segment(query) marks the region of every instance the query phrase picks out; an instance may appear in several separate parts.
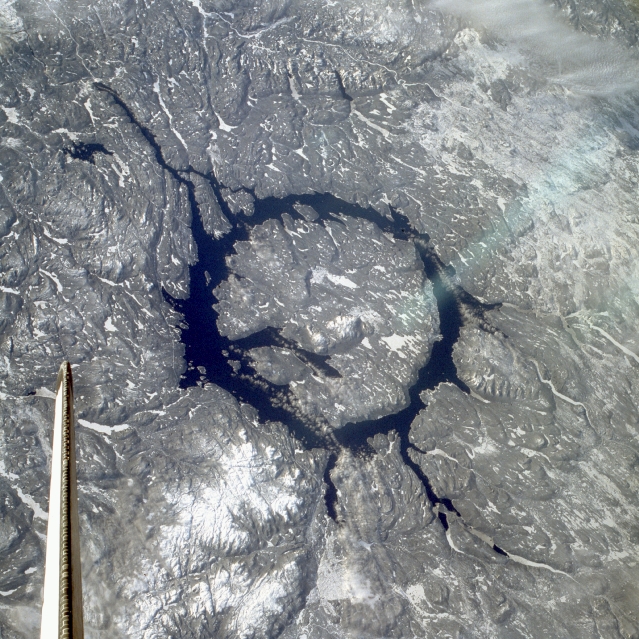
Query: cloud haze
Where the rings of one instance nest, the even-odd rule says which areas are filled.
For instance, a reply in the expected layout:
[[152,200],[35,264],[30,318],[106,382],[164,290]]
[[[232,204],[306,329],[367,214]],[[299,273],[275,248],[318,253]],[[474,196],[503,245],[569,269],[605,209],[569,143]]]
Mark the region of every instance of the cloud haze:
[[524,55],[533,64],[540,64],[550,79],[576,92],[597,95],[609,95],[639,89],[639,61],[628,50],[611,40],[602,40],[575,30],[559,11],[539,0],[436,0],[431,6],[444,12],[460,15],[478,30],[485,29],[489,33]]

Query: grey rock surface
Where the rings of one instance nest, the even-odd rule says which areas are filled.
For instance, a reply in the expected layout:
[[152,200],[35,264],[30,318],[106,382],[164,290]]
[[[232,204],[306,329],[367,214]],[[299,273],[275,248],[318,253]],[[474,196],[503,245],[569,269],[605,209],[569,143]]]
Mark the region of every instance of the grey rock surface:
[[230,275],[215,291],[220,332],[234,340],[270,327],[281,329],[281,335],[307,351],[328,357],[324,362],[338,373],[329,377],[320,369],[304,363],[290,350],[267,347],[249,351],[258,375],[279,386],[288,386],[287,401],[306,420],[333,429],[348,422],[379,417],[398,411],[408,404],[408,388],[415,383],[419,369],[426,363],[438,331],[438,316],[432,288],[413,244],[386,236],[374,224],[347,217],[319,223],[295,220],[284,214],[282,224],[274,219],[252,228],[249,241],[234,244],[235,253],[227,258]]
[[[283,636],[390,637],[421,636],[536,636],[587,637],[610,636],[609,629],[621,625],[625,633],[633,626],[608,604],[613,592],[592,573],[580,583],[568,574],[508,558],[492,550],[481,530],[472,528],[460,518],[450,517],[447,531],[432,514],[429,501],[421,484],[402,459],[398,438],[377,435],[372,443],[378,454],[368,461],[346,456],[333,473],[342,492],[343,526],[329,528],[320,555],[316,584],[295,629],[291,629]],[[633,597],[634,586],[626,574],[625,584],[612,587],[623,597]]]
[[[424,397],[427,406],[411,426],[410,438],[418,450],[409,453],[431,480],[436,494],[452,500],[463,529],[490,546],[494,544],[507,553],[512,561],[566,576],[581,587],[573,590],[575,606],[585,590],[590,593],[597,611],[602,597],[611,603],[622,636],[633,636],[636,622],[629,603],[637,600],[637,565],[628,549],[636,547],[637,531],[634,501],[637,489],[636,452],[627,439],[628,426],[621,417],[633,402],[634,388],[619,388],[610,383],[613,372],[605,370],[614,363],[606,358],[592,358],[551,318],[541,319],[506,306],[492,318],[501,328],[516,339],[484,334],[474,329],[464,329],[454,351],[458,372],[476,394],[470,397],[451,385],[442,385]],[[600,636],[618,636],[603,631]]]
[[[71,361],[75,375],[86,637],[336,638],[340,637],[639,638],[639,461],[638,154],[636,2],[592,0],[520,3],[488,0],[332,2],[197,0],[154,1],[0,0],[0,635],[12,639],[38,636],[45,545],[53,383],[61,359]],[[204,336],[220,358],[206,367],[193,354],[194,312],[187,304],[205,291],[200,308],[220,312]],[[329,217],[321,209],[323,193],[339,199],[345,211]],[[313,446],[295,436],[298,424],[323,437]],[[281,331],[267,343],[250,342],[268,328]]]

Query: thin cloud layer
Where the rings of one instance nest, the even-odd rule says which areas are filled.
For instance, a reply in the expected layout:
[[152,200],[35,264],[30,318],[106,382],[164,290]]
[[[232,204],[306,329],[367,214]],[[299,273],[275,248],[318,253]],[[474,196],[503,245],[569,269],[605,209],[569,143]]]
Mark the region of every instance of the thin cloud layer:
[[501,41],[515,53],[522,53],[532,64],[539,65],[551,80],[574,92],[595,95],[612,95],[637,90],[639,86],[639,59],[614,41],[600,39],[575,30],[558,10],[538,0],[435,0],[432,6],[444,12],[459,15],[469,21],[471,25],[479,30],[484,30]]

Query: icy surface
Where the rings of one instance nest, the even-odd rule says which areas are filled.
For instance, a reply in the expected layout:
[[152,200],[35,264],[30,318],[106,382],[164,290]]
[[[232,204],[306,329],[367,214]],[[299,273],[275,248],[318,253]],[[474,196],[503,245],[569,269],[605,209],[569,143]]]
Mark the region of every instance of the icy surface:
[[[71,360],[75,378],[86,633],[88,637],[200,637],[315,639],[356,637],[639,638],[639,305],[639,154],[637,8],[635,0],[370,2],[186,0],[134,1],[0,0],[0,634],[7,639],[38,636],[45,542],[53,387],[60,360]],[[210,237],[219,270],[208,272],[207,311],[216,303],[222,384],[212,383],[185,354],[189,336],[178,302],[190,298],[199,247],[197,221]],[[321,199],[323,193],[378,216],[322,215],[305,203],[257,221],[259,210],[287,195]],[[431,354],[450,337],[455,378],[410,395]],[[373,435],[366,451],[338,443],[345,424]],[[314,449],[293,437],[299,423],[325,438]],[[446,303],[464,320],[461,330],[442,321]],[[268,343],[249,343],[268,328],[281,331]],[[403,240],[382,228],[406,219]],[[253,384],[256,396],[242,396],[232,381]]]

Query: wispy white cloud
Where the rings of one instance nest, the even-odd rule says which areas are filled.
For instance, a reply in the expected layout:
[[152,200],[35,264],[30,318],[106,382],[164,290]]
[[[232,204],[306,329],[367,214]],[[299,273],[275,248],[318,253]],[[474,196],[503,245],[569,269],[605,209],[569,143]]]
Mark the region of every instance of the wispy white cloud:
[[576,30],[568,23],[564,14],[540,0],[435,0],[431,6],[444,12],[460,15],[478,30],[485,30],[509,47],[526,57],[531,64],[541,67],[542,71],[552,80],[575,92],[597,95],[611,95],[639,89],[639,60],[635,54],[614,41],[601,39]]

